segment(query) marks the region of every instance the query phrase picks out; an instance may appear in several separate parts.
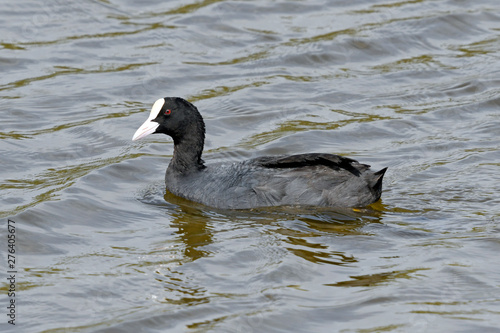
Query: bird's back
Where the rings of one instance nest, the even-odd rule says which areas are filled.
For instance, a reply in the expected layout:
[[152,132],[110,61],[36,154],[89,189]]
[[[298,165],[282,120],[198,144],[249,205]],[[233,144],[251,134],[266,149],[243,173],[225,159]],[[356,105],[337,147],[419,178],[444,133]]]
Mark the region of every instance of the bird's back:
[[368,205],[379,200],[382,188],[382,179],[386,169],[382,169],[378,172],[372,172],[367,165],[361,164],[354,160],[331,154],[302,154],[287,156],[260,157],[242,162],[210,164],[204,169],[184,174],[179,174],[172,170],[167,169],[166,180],[167,189],[174,194],[206,205],[228,209],[245,209],[258,207],[292,205],[309,206],[346,207],[360,207]]

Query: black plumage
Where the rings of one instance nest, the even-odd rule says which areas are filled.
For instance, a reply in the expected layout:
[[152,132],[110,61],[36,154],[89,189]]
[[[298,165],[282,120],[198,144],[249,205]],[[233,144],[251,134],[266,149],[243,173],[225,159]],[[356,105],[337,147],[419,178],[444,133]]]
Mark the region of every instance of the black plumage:
[[175,195],[213,207],[229,209],[245,209],[259,207],[289,205],[338,207],[364,207],[380,199],[382,189],[382,179],[387,168],[374,172],[370,170],[370,166],[342,156],[322,153],[313,153],[283,156],[267,156],[236,162],[205,164],[201,157],[205,138],[205,126],[202,118],[196,107],[182,98],[168,97],[156,101],[146,122],[136,132],[132,140],[136,140],[153,133],[165,133],[174,139],[174,154],[165,174],[166,188]]

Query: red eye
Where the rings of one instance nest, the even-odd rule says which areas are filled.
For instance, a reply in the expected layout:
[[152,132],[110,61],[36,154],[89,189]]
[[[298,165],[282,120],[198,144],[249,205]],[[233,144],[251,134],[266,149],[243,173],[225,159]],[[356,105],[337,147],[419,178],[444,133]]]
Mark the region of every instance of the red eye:
[[168,109],[164,111],[164,115],[170,115],[172,111],[169,109]]

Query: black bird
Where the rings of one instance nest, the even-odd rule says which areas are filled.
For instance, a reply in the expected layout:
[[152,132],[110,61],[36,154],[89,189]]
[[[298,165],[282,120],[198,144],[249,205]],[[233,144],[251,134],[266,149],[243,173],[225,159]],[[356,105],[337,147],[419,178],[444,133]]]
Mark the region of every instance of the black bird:
[[174,154],[166,171],[165,180],[167,190],[176,195],[209,206],[226,209],[246,209],[270,206],[298,206],[363,207],[375,202],[380,198],[382,190],[382,181],[386,168],[376,172],[371,171],[369,165],[362,164],[352,159],[331,154],[319,153],[259,157],[241,162],[234,162],[205,164],[201,157],[204,145],[205,133],[205,125],[202,117],[194,105],[179,97],[165,97],[157,100],[152,107],[149,117],[133,136],[134,141],[153,133],[163,133],[172,137],[174,142]]

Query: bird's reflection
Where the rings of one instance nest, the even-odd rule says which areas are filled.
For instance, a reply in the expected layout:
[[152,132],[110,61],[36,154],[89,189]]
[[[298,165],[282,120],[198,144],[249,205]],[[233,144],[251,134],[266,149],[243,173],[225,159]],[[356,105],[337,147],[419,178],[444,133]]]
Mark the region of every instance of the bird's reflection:
[[210,217],[202,211],[203,206],[184,199],[174,195],[167,191],[164,197],[166,201],[179,207],[173,212],[171,214],[172,219],[170,223],[170,226],[177,229],[176,233],[184,245],[184,256],[191,261],[207,256],[208,252],[201,249],[205,246],[212,243],[213,236],[209,227]]
[[[207,207],[176,196],[167,191],[163,198],[178,209],[170,213],[172,218],[170,226],[177,229],[176,233],[184,245],[184,254],[187,259],[193,261],[206,256],[210,253],[202,248],[213,243],[213,219],[215,215],[220,220],[225,220],[229,223],[241,223],[242,228],[246,227],[250,221],[254,224],[262,226],[273,226],[266,230],[274,232],[283,244],[294,245],[285,247],[291,253],[300,258],[317,263],[341,264],[356,262],[356,258],[339,251],[334,251],[319,242],[313,242],[309,239],[328,234],[335,236],[364,235],[363,227],[368,223],[380,223],[383,206],[381,202],[364,209],[335,209],[308,207],[275,207],[240,211],[234,210],[217,211]],[[331,260],[335,257],[339,260]]]
[[[370,231],[375,223],[381,225],[386,214],[392,214],[395,208],[386,207],[380,201],[364,209],[334,209],[311,207],[274,207],[240,211],[236,210],[217,210],[181,198],[167,192],[164,196],[171,219],[170,224],[178,238],[177,247],[182,249],[182,265],[163,271],[164,276],[159,280],[163,282],[167,295],[163,300],[169,303],[191,305],[210,302],[211,297],[216,297],[210,291],[213,284],[217,285],[219,280],[198,270],[215,267],[223,273],[236,276],[236,280],[246,278],[259,285],[270,283],[276,283],[300,289],[302,284],[310,280],[321,265],[333,265],[342,270],[346,268],[351,272],[363,259],[363,252],[353,253],[338,243],[361,242],[376,236]],[[342,280],[335,280],[325,286],[337,287],[366,286],[381,283],[385,280],[406,277],[405,272],[391,272],[372,275],[349,275],[352,279]],[[221,238],[218,233],[231,228],[238,239],[247,238],[251,247],[244,245],[240,248],[239,241],[234,238]],[[211,265],[208,261],[197,265],[195,269],[188,267],[189,263],[214,256],[219,251],[228,256],[222,259],[219,255],[215,258],[216,266]],[[234,249],[234,253],[227,253],[229,248]],[[335,238],[345,242],[335,242]],[[338,277],[346,277],[339,273]]]

